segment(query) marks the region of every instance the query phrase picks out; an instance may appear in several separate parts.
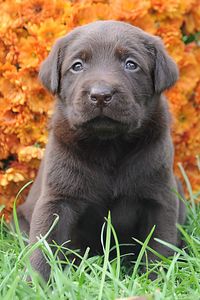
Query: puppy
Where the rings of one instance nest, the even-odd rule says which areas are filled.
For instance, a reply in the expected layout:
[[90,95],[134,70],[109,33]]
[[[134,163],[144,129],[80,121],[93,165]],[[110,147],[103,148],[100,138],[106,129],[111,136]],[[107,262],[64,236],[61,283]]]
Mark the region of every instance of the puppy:
[[[132,236],[143,242],[154,225],[156,226],[153,236],[176,245],[180,244],[175,223],[183,224],[185,217],[184,207],[179,201],[173,190],[179,190],[173,171],[174,150],[170,133],[170,116],[165,98],[161,93],[176,82],[178,75],[177,66],[166,52],[160,39],[126,23],[114,21],[98,21],[87,25],[77,28],[56,42],[47,58],[42,64],[39,75],[41,82],[57,99],[55,110],[52,120],[46,152],[38,173],[27,200],[17,211],[22,231],[29,233],[31,243],[35,242],[37,236],[46,234],[53,222],[55,214],[59,215],[58,223],[49,236],[48,242],[55,241],[59,244],[69,240],[71,249],[80,249],[82,253],[89,246],[91,255],[102,253],[100,236],[105,217],[111,212],[112,223],[116,231],[120,243],[132,244]],[[50,268],[40,250],[36,250],[31,257],[32,266],[47,280],[49,276]],[[164,256],[172,255],[172,250],[157,242],[152,238],[149,245]],[[137,252],[133,245],[131,248],[123,248],[122,252]],[[151,261],[157,258],[150,252],[147,258]]]

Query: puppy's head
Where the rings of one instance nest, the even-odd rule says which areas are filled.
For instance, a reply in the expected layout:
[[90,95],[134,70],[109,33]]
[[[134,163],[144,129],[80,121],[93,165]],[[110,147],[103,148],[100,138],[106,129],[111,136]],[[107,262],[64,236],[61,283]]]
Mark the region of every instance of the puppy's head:
[[140,29],[122,22],[112,21],[100,21],[77,28],[67,35],[56,42],[47,58],[43,63],[41,67],[39,76],[41,81],[49,91],[57,96],[59,105],[61,109],[63,118],[68,124],[72,130],[80,130],[91,136],[95,135],[100,138],[111,138],[136,131],[150,118],[161,93],[175,83],[178,77],[178,71],[176,65],[166,52],[160,39],[146,33]]

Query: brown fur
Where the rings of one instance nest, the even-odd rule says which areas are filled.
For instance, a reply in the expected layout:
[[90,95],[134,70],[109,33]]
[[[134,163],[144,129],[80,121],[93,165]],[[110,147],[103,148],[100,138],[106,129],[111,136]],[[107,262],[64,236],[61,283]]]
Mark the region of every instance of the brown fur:
[[[47,58],[41,66],[40,78],[45,87],[56,96],[57,100],[44,160],[26,202],[18,210],[22,229],[28,233],[30,228],[30,243],[35,242],[37,236],[46,234],[53,221],[55,213],[59,215],[59,222],[50,235],[48,241],[54,240],[60,244],[71,239],[70,247],[84,251],[88,245],[92,254],[102,253],[100,234],[103,222],[109,211],[120,243],[132,243],[132,236],[144,241],[154,224],[156,227],[154,236],[176,245],[180,244],[175,223],[183,223],[185,219],[184,205],[180,205],[173,189],[177,190],[177,185],[173,170],[174,151],[170,133],[170,117],[165,97],[161,93],[173,85],[179,76],[176,65],[166,52],[160,39],[128,24],[114,21],[99,21],[76,29],[56,42]],[[49,275],[49,267],[40,251],[36,249],[31,258],[32,266],[47,279]],[[164,256],[172,255],[172,250],[158,243],[152,238],[149,245]],[[78,71],[73,69],[78,58],[84,68]],[[121,248],[122,252],[137,252],[138,249],[133,247]],[[155,256],[149,252],[148,260],[154,260]],[[126,62],[129,58],[137,64],[131,65]]]

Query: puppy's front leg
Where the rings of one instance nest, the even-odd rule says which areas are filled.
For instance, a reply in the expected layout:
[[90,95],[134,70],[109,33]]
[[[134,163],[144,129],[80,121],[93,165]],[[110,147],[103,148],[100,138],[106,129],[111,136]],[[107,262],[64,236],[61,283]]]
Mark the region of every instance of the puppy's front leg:
[[[178,245],[178,237],[176,225],[178,221],[178,200],[172,197],[167,207],[166,202],[164,205],[158,204],[148,209],[145,218],[143,225],[144,225],[143,230],[143,234],[144,239],[145,239],[154,225],[155,225],[155,229],[153,235],[150,240],[148,246],[155,250],[157,252],[165,257],[169,257],[169,256],[173,255],[174,251],[166,246],[156,241],[155,242],[155,238],[168,242],[173,245]],[[154,261],[159,260],[158,256],[149,251],[148,252],[148,262],[150,263]],[[153,272],[149,274],[149,279],[153,280],[157,278],[157,273]],[[146,271],[146,265],[141,270],[144,274]]]
[[[55,214],[59,215],[59,220],[55,227],[50,233],[47,240],[50,244],[53,240],[54,241],[59,244],[61,244],[66,241],[70,240],[71,236],[71,230],[77,219],[77,215],[67,200],[55,199],[40,198],[34,210],[31,222],[30,231],[30,242],[31,244],[37,241],[37,237],[41,235],[43,236],[47,233],[55,219]],[[50,272],[50,267],[40,249],[36,249],[33,253],[30,260],[33,268],[37,271],[43,276],[45,280],[48,280]]]
[[[170,243],[174,245],[178,245],[178,237],[176,225],[178,221],[178,210],[179,204],[178,200],[175,196],[171,195],[164,195],[163,198],[164,202],[153,201],[152,205],[149,205],[145,215],[145,220],[143,220],[143,230],[144,228],[143,235],[145,239],[154,225],[155,225],[155,230],[151,239],[148,245],[159,253],[166,257],[173,255],[173,250],[165,246],[160,243],[155,241],[155,238],[158,238],[162,240]],[[151,261],[157,260],[158,258],[157,256],[150,252],[148,254],[148,260]]]

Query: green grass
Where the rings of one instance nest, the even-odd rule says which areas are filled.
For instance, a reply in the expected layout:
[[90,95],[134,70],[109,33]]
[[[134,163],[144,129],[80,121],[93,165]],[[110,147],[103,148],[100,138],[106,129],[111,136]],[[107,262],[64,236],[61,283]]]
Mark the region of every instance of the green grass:
[[[115,231],[111,223],[111,217],[109,215],[102,230],[106,233],[106,242],[103,246],[104,252],[104,256],[99,256],[88,258],[88,249],[82,258],[79,267],[75,266],[73,262],[68,262],[66,253],[66,268],[62,272],[61,262],[56,259],[46,241],[47,234],[45,237],[41,237],[36,244],[31,247],[26,245],[26,239],[20,234],[17,221],[16,214],[15,216],[16,228],[15,233],[9,229],[7,225],[2,220],[0,224],[0,299],[6,300],[19,299],[54,299],[87,300],[114,299],[138,295],[148,295],[149,299],[153,299],[157,300],[164,299],[196,300],[200,299],[200,206],[193,203],[199,195],[192,194],[190,185],[188,180],[187,184],[190,191],[191,202],[187,202],[187,224],[183,227],[177,226],[181,232],[186,245],[184,249],[179,249],[170,244],[167,246],[176,249],[174,256],[169,258],[161,257],[161,261],[155,263],[147,266],[147,272],[144,274],[140,274],[139,269],[148,251],[154,251],[148,247],[148,242],[153,232],[154,227],[150,232],[145,242],[144,242],[137,260],[128,270],[122,264],[123,259],[120,255],[120,249]],[[29,256],[36,247],[40,247],[45,254],[52,268],[51,279],[47,284],[43,282],[42,278],[32,270],[29,261]],[[117,258],[109,262],[110,240],[112,235],[115,241]],[[158,274],[156,281],[151,281],[148,277],[152,271]],[[57,247],[57,251],[62,251],[68,253],[67,244]],[[26,281],[28,275],[32,277],[32,283]],[[52,227],[55,226],[59,216],[55,216],[55,221]],[[158,242],[166,244],[163,240]],[[75,255],[79,256],[78,251]]]

